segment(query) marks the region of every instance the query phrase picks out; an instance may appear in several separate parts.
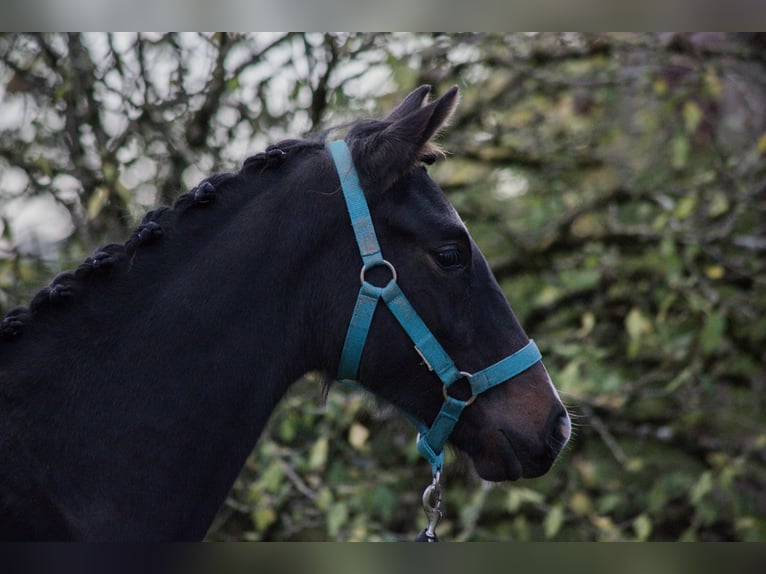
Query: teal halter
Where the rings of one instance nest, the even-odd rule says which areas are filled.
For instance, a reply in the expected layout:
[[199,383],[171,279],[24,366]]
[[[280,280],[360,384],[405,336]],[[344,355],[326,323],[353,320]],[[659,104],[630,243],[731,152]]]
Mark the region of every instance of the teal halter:
[[[360,276],[361,286],[348,329],[338,368],[337,380],[342,383],[363,385],[358,379],[359,366],[375,310],[379,301],[383,301],[415,345],[415,349],[430,370],[436,374],[443,384],[444,403],[430,427],[410,414],[404,413],[419,432],[417,443],[418,452],[431,464],[434,477],[441,471],[443,464],[443,447],[458,421],[463,409],[472,403],[478,395],[512,378],[528,369],[541,359],[541,354],[532,339],[519,350],[487,368],[472,374],[460,371],[417,313],[397,284],[397,276],[394,266],[383,258],[369,210],[349,149],[344,141],[333,141],[327,145],[338,173],[347,207],[363,263]],[[365,280],[367,270],[379,266],[387,267],[393,277],[384,287],[378,287]],[[465,402],[448,395],[449,386],[461,379],[467,379],[473,395]]]

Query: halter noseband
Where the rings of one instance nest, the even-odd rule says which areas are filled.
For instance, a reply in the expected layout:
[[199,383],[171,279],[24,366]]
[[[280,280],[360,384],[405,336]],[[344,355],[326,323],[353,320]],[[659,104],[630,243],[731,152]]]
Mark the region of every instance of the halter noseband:
[[[360,275],[361,286],[349,325],[338,368],[337,381],[348,384],[362,384],[358,379],[359,366],[375,310],[380,299],[384,302],[415,345],[415,349],[430,370],[436,374],[443,384],[444,403],[430,426],[408,413],[404,413],[419,432],[417,446],[419,452],[431,465],[434,478],[440,473],[443,465],[443,447],[458,421],[463,409],[472,403],[478,395],[512,378],[528,369],[541,359],[541,354],[532,339],[522,348],[487,368],[472,374],[459,370],[402,292],[397,283],[397,276],[394,266],[383,258],[366,200],[348,146],[341,139],[327,144],[340,179],[343,193],[363,263]],[[387,267],[393,277],[384,287],[378,287],[365,280],[367,270],[379,266]],[[448,388],[459,379],[467,379],[472,395],[466,402],[449,396]]]

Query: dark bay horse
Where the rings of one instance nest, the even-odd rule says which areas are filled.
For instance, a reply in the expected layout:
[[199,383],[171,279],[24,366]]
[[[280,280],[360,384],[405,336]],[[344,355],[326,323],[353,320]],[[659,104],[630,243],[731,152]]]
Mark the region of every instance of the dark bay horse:
[[[75,271],[59,275],[24,308],[13,309],[0,323],[0,539],[193,540],[203,537],[274,408],[290,384],[311,370],[336,377],[360,286],[360,249],[341,190],[341,176],[323,136],[312,140],[285,140],[247,159],[238,172],[213,175],[169,206],[149,212],[127,242],[102,246]],[[382,286],[395,268],[397,286],[465,378],[532,345],[510,309],[485,260],[460,219],[425,169],[440,153],[431,140],[451,115],[458,100],[456,87],[429,104],[425,85],[412,93],[387,118],[353,123],[344,135],[387,265],[372,265],[364,279]],[[569,436],[569,418],[538,356],[508,378],[493,370],[494,384],[469,401],[465,381],[457,381],[449,392],[466,408],[448,433],[451,443],[468,454],[481,478],[496,481],[539,476],[548,470]],[[414,347],[400,319],[378,304],[360,351],[357,377],[365,387],[412,418],[431,423],[447,402],[447,385],[419,347]]]

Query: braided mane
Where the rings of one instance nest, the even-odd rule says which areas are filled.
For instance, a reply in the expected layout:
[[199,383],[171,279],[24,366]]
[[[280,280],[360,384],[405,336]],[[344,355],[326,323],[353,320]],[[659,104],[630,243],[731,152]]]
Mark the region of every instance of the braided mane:
[[64,304],[82,292],[92,279],[128,270],[132,259],[142,246],[156,242],[162,238],[168,226],[177,220],[177,216],[191,209],[210,208],[220,194],[224,192],[229,182],[240,174],[247,173],[261,174],[267,170],[280,167],[289,154],[304,149],[322,147],[323,135],[319,141],[290,139],[268,146],[265,151],[252,155],[244,161],[239,173],[216,173],[204,179],[192,189],[178,196],[172,207],[162,206],[148,212],[124,243],[110,243],[100,247],[73,271],[67,271],[59,274],[33,297],[28,307],[18,306],[8,311],[0,322],[0,340],[14,340],[22,335],[24,326],[47,307]]

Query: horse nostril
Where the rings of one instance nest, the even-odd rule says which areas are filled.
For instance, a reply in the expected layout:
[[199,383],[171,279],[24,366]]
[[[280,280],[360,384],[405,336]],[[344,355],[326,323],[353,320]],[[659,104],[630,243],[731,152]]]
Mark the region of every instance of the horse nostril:
[[562,438],[564,443],[568,441],[571,435],[571,421],[569,415],[565,409],[559,419],[557,428],[558,432]]
[[549,435],[556,445],[560,445],[562,448],[568,441],[571,434],[571,423],[570,418],[566,410],[561,406],[554,408],[549,418]]

